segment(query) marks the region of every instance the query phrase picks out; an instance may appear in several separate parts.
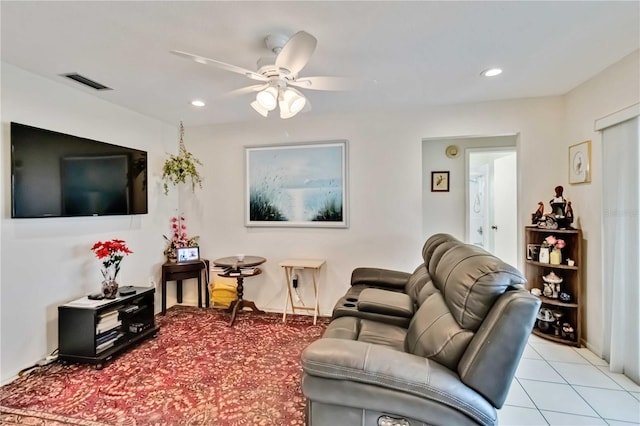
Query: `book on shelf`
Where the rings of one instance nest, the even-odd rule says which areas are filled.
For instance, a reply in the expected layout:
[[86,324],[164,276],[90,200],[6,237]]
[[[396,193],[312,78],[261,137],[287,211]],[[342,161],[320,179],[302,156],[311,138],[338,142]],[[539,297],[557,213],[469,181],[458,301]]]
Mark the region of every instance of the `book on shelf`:
[[256,268],[250,267],[243,267],[245,268],[240,268],[240,272],[243,274],[250,275],[254,274],[256,272]]
[[117,319],[114,320],[101,322],[96,325],[96,334],[100,334],[110,330],[118,327],[121,326],[122,322],[121,320]]
[[108,331],[96,336],[96,344],[101,344],[111,340],[119,334],[119,332],[116,328],[112,330]]
[[108,340],[96,345],[96,354],[100,353],[101,352],[114,346],[116,342],[125,334],[120,332],[121,333],[117,333]]
[[117,317],[118,313],[118,311],[117,309],[113,309],[115,310],[106,311],[99,314],[98,317],[101,320],[106,320],[113,317]]

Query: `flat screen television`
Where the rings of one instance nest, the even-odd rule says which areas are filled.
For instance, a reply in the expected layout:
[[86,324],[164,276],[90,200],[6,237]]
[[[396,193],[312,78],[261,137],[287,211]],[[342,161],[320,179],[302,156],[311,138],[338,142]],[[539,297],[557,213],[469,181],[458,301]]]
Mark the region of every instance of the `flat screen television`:
[[148,214],[147,179],[147,152],[38,128],[11,121],[11,186],[12,218],[25,218]]

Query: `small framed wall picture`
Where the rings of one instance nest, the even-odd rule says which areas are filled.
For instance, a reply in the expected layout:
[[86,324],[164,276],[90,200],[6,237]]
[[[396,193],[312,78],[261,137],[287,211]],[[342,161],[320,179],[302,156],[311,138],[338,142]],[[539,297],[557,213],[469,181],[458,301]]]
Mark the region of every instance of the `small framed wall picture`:
[[538,261],[539,259],[539,253],[541,245],[539,244],[528,244],[527,247],[527,259],[529,260]]
[[449,192],[449,171],[431,171],[431,192]]
[[591,181],[591,141],[589,140],[569,147],[569,183],[574,184],[587,183]]

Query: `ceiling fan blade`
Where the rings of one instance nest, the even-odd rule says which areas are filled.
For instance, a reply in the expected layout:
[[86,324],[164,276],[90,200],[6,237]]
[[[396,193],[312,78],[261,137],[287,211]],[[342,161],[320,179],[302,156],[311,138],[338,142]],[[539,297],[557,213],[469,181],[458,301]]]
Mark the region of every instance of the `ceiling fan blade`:
[[299,31],[290,38],[279,53],[276,59],[276,67],[289,70],[292,74],[297,75],[300,70],[302,70],[309,60],[315,50],[317,43],[316,38],[310,34],[304,31]]
[[189,59],[201,64],[210,64],[222,69],[236,73],[244,75],[252,79],[260,81],[267,81],[268,79],[262,75],[250,70],[237,66],[229,64],[223,62],[197,55],[186,52],[174,50],[171,50],[170,53],[174,54],[181,57]]
[[268,84],[258,84],[244,87],[227,92],[218,97],[218,99],[223,99],[242,95],[254,92],[257,92],[266,88],[270,86]]
[[355,90],[364,88],[365,84],[360,80],[351,78],[341,77],[319,76],[313,77],[306,77],[291,81],[288,82],[289,85],[298,87],[304,89],[330,91]]

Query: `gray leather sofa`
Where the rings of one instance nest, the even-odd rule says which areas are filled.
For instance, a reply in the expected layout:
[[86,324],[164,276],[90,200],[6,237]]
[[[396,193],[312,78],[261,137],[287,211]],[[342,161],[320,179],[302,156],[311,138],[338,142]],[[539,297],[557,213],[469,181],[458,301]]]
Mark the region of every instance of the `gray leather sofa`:
[[435,425],[497,424],[497,409],[503,404],[541,303],[524,289],[525,280],[519,271],[480,248],[460,242],[450,235],[437,234],[427,240],[422,253],[424,261],[412,274],[373,268],[358,268],[352,275],[352,287],[336,305],[333,318],[322,338],[309,345],[302,353],[303,376],[302,388],[307,400],[307,423],[312,426],[335,425]]

